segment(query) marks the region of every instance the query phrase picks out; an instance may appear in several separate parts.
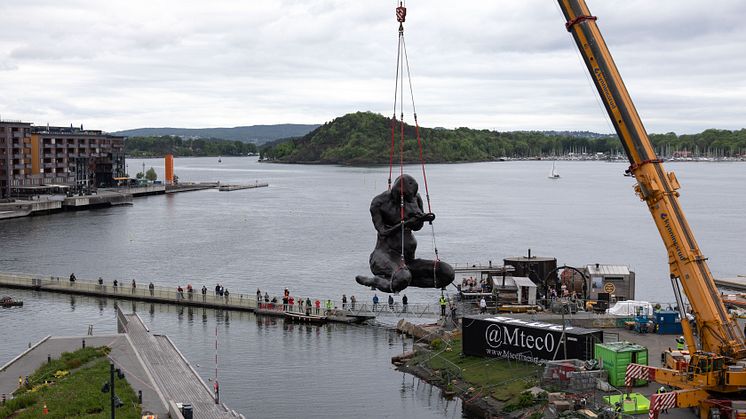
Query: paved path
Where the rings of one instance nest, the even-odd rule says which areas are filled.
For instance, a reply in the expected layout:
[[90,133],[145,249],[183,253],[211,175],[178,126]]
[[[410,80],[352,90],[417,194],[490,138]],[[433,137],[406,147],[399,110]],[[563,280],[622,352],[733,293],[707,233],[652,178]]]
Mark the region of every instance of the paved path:
[[47,357],[58,358],[64,352],[72,352],[82,347],[84,339],[87,347],[109,346],[111,350],[109,357],[115,365],[123,371],[127,380],[135,392],[143,391],[143,412],[149,411],[161,417],[168,417],[171,402],[178,403],[190,403],[193,407],[193,418],[198,419],[218,419],[243,417],[231,411],[223,404],[215,404],[212,391],[204,382],[167,336],[152,334],[136,314],[125,315],[118,311],[120,331],[125,333],[97,336],[57,337],[48,337],[39,342],[0,368],[0,393],[10,395],[18,387],[18,377],[30,375],[47,361]]
[[137,314],[129,314],[123,316],[126,323],[124,327],[142,359],[149,369],[157,387],[159,388],[166,399],[179,403],[190,403],[193,407],[195,419],[209,419],[232,418],[236,417],[222,405],[215,404],[212,392],[167,337],[150,333]]

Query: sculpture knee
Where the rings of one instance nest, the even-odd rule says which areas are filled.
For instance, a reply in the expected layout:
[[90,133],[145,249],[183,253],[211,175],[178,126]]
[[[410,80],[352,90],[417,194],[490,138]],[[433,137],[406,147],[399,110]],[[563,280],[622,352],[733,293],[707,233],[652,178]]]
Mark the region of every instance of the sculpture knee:
[[451,278],[451,282],[455,277],[455,271],[453,267],[449,264],[441,261],[438,264],[437,268],[438,276],[440,277],[447,278]]
[[392,276],[391,283],[391,289],[393,292],[397,292],[401,291],[409,286],[412,281],[412,275],[409,269],[403,268],[394,272]]
[[443,288],[452,283],[455,278],[455,270],[450,264],[442,262],[442,261],[438,263],[436,270],[437,284],[435,285],[439,288]]

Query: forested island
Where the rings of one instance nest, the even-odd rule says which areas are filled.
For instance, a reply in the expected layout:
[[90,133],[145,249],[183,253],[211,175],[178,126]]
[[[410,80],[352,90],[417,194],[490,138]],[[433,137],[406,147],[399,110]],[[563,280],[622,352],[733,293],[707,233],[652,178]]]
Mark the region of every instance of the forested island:
[[[588,155],[602,153],[607,156],[615,156],[623,153],[620,141],[615,134],[571,133],[531,131],[517,131],[503,132],[465,128],[449,129],[420,127],[420,137],[424,140],[423,149],[424,159],[431,163],[488,161],[517,158],[539,158],[584,153]],[[360,165],[369,164],[387,164],[390,158],[391,138],[391,119],[381,115],[369,112],[356,112],[334,119],[302,137],[272,141],[260,148],[260,158],[275,162]],[[710,129],[698,134],[680,135],[673,133],[649,135],[656,149],[662,156],[695,154],[737,158],[746,155],[746,129],[734,131]],[[414,126],[406,125],[404,130],[405,138],[404,161],[409,162],[419,162],[419,153]],[[399,133],[397,128],[397,155]]]

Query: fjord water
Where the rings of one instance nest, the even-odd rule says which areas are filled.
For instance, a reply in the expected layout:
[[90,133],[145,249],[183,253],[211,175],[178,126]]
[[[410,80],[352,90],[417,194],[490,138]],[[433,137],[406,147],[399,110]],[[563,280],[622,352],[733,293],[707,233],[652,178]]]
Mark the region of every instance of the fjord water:
[[[348,167],[263,164],[252,158],[223,158],[220,164],[216,158],[178,158],[174,168],[181,181],[219,181],[223,183],[269,182],[268,188],[227,192],[212,190],[137,198],[131,206],[0,221],[0,271],[93,278],[173,286],[222,284],[233,293],[253,296],[257,288],[278,296],[286,286],[296,295],[339,300],[344,293],[369,302],[374,292],[355,284],[354,275],[368,273],[368,256],[376,241],[368,210],[371,198],[386,189],[387,167],[352,168]],[[663,302],[673,301],[668,278],[666,253],[646,206],[633,195],[634,179],[622,176],[627,164],[599,162],[557,162],[561,180],[546,179],[553,163],[544,161],[427,165],[436,243],[442,260],[457,264],[500,263],[504,257],[524,255],[529,247],[534,255],[557,257],[558,263],[579,266],[592,263],[628,264],[637,273],[637,298]],[[205,379],[214,375],[214,333],[218,329],[221,387],[226,404],[251,416],[319,416],[461,417],[460,402],[444,402],[435,391],[391,369],[389,356],[401,352],[403,343],[396,335],[385,329],[355,326],[291,327],[278,320],[258,318],[250,314],[216,312],[125,302],[124,311],[137,310],[154,331],[168,334]],[[746,202],[746,163],[667,163],[667,169],[675,171],[682,185],[681,203],[700,246],[716,276],[731,277],[745,273],[746,225],[742,217]],[[88,324],[95,324],[96,333],[114,332],[113,303],[88,298],[11,291],[28,302],[21,310],[0,310],[0,326],[6,339],[0,352],[0,365],[45,335],[84,334]],[[429,225],[418,233],[418,257],[433,258],[433,237]],[[405,290],[411,302],[435,302],[439,294],[436,290]],[[152,167],[163,177],[163,160],[129,160],[129,168]],[[426,198],[419,165],[404,169],[418,179],[422,196]]]

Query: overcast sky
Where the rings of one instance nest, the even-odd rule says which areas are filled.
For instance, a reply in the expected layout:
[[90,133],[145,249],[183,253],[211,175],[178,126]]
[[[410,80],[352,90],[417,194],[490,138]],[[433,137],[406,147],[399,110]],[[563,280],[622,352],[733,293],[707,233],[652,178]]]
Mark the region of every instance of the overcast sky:
[[[393,0],[363,1],[319,0],[200,0],[0,0],[0,117],[54,125],[79,124],[108,131],[141,127],[210,127],[284,123],[322,123],[349,112],[369,111],[392,114],[397,34]],[[420,125],[431,127],[466,127],[505,130],[571,130],[612,131],[554,0],[507,0],[473,1],[409,0],[405,34]],[[590,11],[599,17],[598,23],[648,131],[690,133],[708,128],[739,129],[746,125],[746,2],[739,0],[588,0]]]

